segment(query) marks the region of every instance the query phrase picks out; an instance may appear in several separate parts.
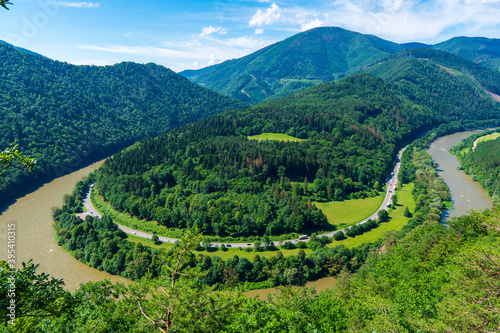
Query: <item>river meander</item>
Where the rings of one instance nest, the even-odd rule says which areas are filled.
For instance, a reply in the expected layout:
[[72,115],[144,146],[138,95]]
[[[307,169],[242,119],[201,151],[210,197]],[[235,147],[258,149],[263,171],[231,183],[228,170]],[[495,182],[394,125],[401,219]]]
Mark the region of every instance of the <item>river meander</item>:
[[15,222],[16,236],[15,243],[16,267],[21,267],[22,263],[32,259],[34,263],[40,264],[38,273],[45,272],[55,278],[63,279],[66,284],[67,290],[75,291],[81,283],[109,279],[113,282],[127,283],[126,279],[103,272],[90,267],[77,260],[56,243],[51,215],[51,207],[56,206],[62,207],[62,198],[65,193],[71,193],[77,181],[99,167],[105,161],[103,160],[82,169],[56,179],[32,192],[20,198],[0,214],[0,259],[7,260],[7,225]]
[[[75,291],[81,283],[109,279],[113,282],[128,283],[126,279],[96,270],[78,261],[56,243],[51,215],[51,206],[62,206],[62,198],[65,193],[71,193],[76,182],[101,165],[104,160],[54,180],[20,198],[1,213],[0,218],[0,259],[6,260],[7,256],[7,224],[16,223],[16,266],[20,268],[22,261],[27,262],[30,258],[40,265],[38,272],[45,272],[56,278],[64,279],[68,290]],[[480,185],[462,171],[457,170],[458,162],[455,157],[447,152],[453,144],[478,131],[468,131],[445,136],[436,140],[428,150],[432,157],[439,165],[439,173],[443,178],[450,188],[455,206],[455,209],[450,212],[450,217],[462,215],[472,208],[478,209],[491,207],[491,199]],[[333,286],[335,279],[331,277],[308,283],[308,286],[316,286],[319,291]],[[249,292],[249,296],[264,295],[275,290],[271,288]]]
[[478,182],[473,181],[472,178],[463,171],[456,168],[460,165],[457,158],[448,152],[453,145],[463,139],[473,134],[481,132],[481,130],[474,130],[472,131],[460,132],[445,136],[439,138],[432,143],[428,150],[433,160],[439,164],[438,169],[438,173],[443,179],[450,189],[451,195],[455,207],[444,214],[446,218],[450,218],[465,215],[471,209],[483,209],[492,207],[492,200],[487,193]]

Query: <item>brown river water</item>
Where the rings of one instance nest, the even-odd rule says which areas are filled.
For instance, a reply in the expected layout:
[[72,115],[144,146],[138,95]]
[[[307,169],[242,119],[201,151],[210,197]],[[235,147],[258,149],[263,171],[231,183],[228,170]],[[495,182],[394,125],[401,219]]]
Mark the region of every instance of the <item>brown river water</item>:
[[450,189],[454,206],[454,208],[446,212],[444,218],[450,218],[465,215],[471,208],[476,209],[492,208],[492,200],[487,193],[478,182],[473,181],[472,178],[463,171],[456,168],[460,165],[457,158],[448,152],[454,144],[467,137],[473,134],[481,132],[481,130],[472,131],[460,132],[445,136],[439,138],[432,143],[428,150],[433,160],[439,164],[438,169],[438,173],[443,179]]
[[[40,264],[38,271],[47,273],[54,277],[65,281],[67,289],[73,291],[82,283],[107,279],[113,282],[129,283],[129,280],[94,269],[78,261],[56,243],[51,215],[51,206],[62,206],[62,198],[65,193],[71,193],[76,182],[101,165],[103,160],[55,180],[18,199],[0,214],[0,259],[7,260],[7,225],[15,224],[16,267],[21,267],[21,263],[32,259],[36,263]],[[486,208],[491,207],[491,199],[480,185],[462,171],[457,170],[458,162],[448,151],[453,144],[478,131],[470,131],[457,133],[440,138],[434,142],[428,150],[434,160],[439,163],[439,173],[443,178],[450,188],[455,206],[450,212],[451,217],[465,214],[471,208]],[[316,286],[317,291],[332,288],[335,282],[334,276],[307,283],[307,287]],[[275,288],[249,291],[248,296],[252,297],[256,295],[263,298],[269,293],[276,292]]]
[[56,179],[32,192],[20,198],[0,214],[0,259],[7,260],[7,224],[15,224],[15,259],[17,268],[22,267],[22,262],[26,262],[30,259],[39,264],[38,273],[45,272],[55,278],[63,279],[68,290],[75,291],[81,283],[109,279],[113,282],[127,283],[126,279],[96,270],[78,261],[56,243],[50,207],[57,206],[62,207],[62,198],[64,194],[71,193],[77,181],[99,167],[105,161],[103,160],[82,169]]

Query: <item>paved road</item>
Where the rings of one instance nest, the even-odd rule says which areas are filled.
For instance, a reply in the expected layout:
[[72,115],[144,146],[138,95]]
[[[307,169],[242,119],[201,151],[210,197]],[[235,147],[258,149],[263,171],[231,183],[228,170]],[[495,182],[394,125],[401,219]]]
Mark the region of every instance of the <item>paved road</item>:
[[[400,168],[401,157],[407,146],[398,153],[394,170],[387,182],[386,196],[381,206],[375,213],[357,224],[361,224],[366,223],[369,219],[376,220],[378,217],[378,212],[383,209],[387,209],[391,202],[391,198],[395,193],[397,186],[397,178]],[[103,216],[92,206],[90,199],[90,193],[94,184],[91,184],[83,200],[83,204],[86,210],[85,213],[78,214],[83,220],[86,215],[96,216],[100,218]],[[126,233],[140,237],[151,239],[153,235],[151,234],[130,228],[117,224],[119,229],[123,230]],[[224,243],[228,247],[240,248],[253,247],[253,243]],[[331,237],[338,232],[345,231],[351,227],[346,228],[319,235],[319,237],[324,236]],[[159,240],[163,242],[175,243],[178,239],[170,238],[159,236]],[[220,247],[222,243],[212,243],[212,247]],[[280,246],[280,242],[276,241],[272,243],[276,246]],[[289,242],[297,243],[299,239],[293,239]],[[309,238],[301,240],[307,242]]]

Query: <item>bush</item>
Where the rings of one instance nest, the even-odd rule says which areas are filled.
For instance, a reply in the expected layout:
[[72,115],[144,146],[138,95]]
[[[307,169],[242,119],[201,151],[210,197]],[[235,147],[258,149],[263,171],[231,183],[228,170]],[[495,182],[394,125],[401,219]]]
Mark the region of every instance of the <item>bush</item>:
[[291,249],[295,249],[296,247],[297,246],[293,243],[289,241],[287,241],[283,243],[281,247],[282,249],[286,249],[290,250]]
[[347,238],[344,233],[345,232],[340,231],[336,233],[335,233],[333,237],[336,241],[340,241]]
[[162,243],[161,239],[160,241],[158,235],[154,234],[153,235],[151,239],[152,240],[154,244],[158,245],[162,244]]
[[307,248],[307,244],[304,242],[300,241],[296,243],[296,248],[302,249]]

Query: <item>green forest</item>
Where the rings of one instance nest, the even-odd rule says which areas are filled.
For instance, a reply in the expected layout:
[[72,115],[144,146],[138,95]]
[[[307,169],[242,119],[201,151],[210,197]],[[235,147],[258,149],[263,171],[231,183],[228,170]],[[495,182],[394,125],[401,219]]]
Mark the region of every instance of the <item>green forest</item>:
[[[258,251],[253,260],[238,256],[225,260],[205,252],[210,250],[205,240],[194,248],[197,259],[196,267],[206,275],[199,280],[206,284],[221,289],[246,283],[250,289],[283,285],[301,285],[305,282],[328,276],[335,276],[343,270],[354,272],[364,263],[371,252],[383,245],[383,239],[353,248],[347,248],[342,245],[334,247],[328,246],[330,239],[313,235],[309,241],[295,244],[286,241],[279,249],[270,244],[268,236],[264,235],[261,240],[262,250],[273,251],[274,255],[268,258],[259,256]],[[53,212],[58,243],[71,253],[77,259],[97,269],[135,280],[150,274],[153,278],[161,276],[161,260],[164,250],[153,249],[140,243],[130,242],[127,236],[106,214],[101,220],[87,215],[84,221],[73,214],[82,210],[81,200],[87,191],[90,184],[95,182],[98,172],[91,174],[87,179],[78,182],[72,194],[66,197],[64,206]],[[403,156],[404,174],[404,183],[414,183],[412,194],[416,203],[415,211],[408,212],[411,217],[399,233],[394,234],[399,238],[426,221],[439,223],[445,207],[444,202],[450,200],[450,195],[447,187],[437,173],[435,164],[427,153],[419,145],[435,135],[436,131],[417,140],[408,148]],[[347,237],[355,237],[377,227],[386,222],[386,217],[350,229],[345,233],[336,234],[336,240]],[[284,257],[280,250],[295,248],[303,249],[307,248],[314,251],[307,256],[302,250],[295,256]],[[441,131],[452,130],[450,125]],[[225,251],[221,246],[217,251]]]
[[1,62],[0,69],[0,149],[5,149],[14,144],[27,155],[38,161],[33,173],[20,169],[11,169],[5,172],[0,187],[10,186],[8,191],[0,191],[0,202],[4,203],[27,189],[75,170],[93,161],[110,155],[142,138],[154,136],[180,126],[231,108],[242,108],[245,104],[191,83],[167,68],[154,64],[143,65],[125,62],[111,66],[77,66],[49,59],[39,55],[22,51],[6,43],[0,43]]
[[[0,205],[18,196],[24,191],[111,155],[100,168],[78,181],[72,193],[64,195],[62,207],[52,207],[53,231],[57,244],[86,266],[131,280],[126,286],[105,281],[84,283],[75,291],[67,291],[63,279],[40,272],[37,262],[17,263],[18,272],[11,272],[13,261],[0,260],[0,332],[413,332],[500,332],[500,138],[473,144],[479,135],[467,138],[452,149],[463,169],[489,191],[495,207],[443,222],[443,212],[452,205],[450,193],[426,148],[439,136],[465,130],[500,125],[500,108],[490,93],[500,94],[500,73],[438,49],[451,49],[473,60],[496,64],[495,43],[486,45],[491,57],[479,57],[477,40],[461,39],[434,45],[399,44],[337,28],[314,29],[265,48],[249,56],[184,74],[195,82],[224,91],[227,97],[197,85],[161,65],[125,62],[111,66],[73,66],[0,42],[0,134]],[[404,192],[411,205],[397,205],[398,193],[374,221],[352,226],[331,238],[317,235],[337,228],[315,204],[355,199],[378,198],[394,168],[395,158],[403,146],[397,193]],[[110,211],[165,230],[181,239],[161,246],[156,232],[150,241],[123,232],[109,215],[78,217],[92,183],[94,196]],[[335,280],[326,292],[305,287],[306,283],[327,277]],[[246,297],[246,291],[274,287],[279,290],[266,298]],[[235,240],[254,245],[246,248],[211,247],[213,239],[228,244]],[[271,242],[307,234],[309,241]],[[396,212],[401,216],[398,227],[387,227]],[[251,102],[264,101],[252,106],[227,96]],[[218,75],[227,82],[208,82]],[[15,304],[15,320],[11,316],[12,300]],[[339,243],[345,240],[358,241],[355,245]]]
[[[432,124],[432,120],[415,111],[401,96],[394,94],[382,80],[368,75],[360,75],[335,83],[327,83],[279,100],[263,103],[245,110],[229,111],[170,132],[153,139],[147,139],[107,160],[96,174],[96,186],[103,198],[119,211],[127,213],[140,219],[153,220],[168,228],[198,228],[206,235],[229,237],[275,235],[327,228],[325,216],[310,202],[339,200],[377,195],[380,185],[391,171],[394,157],[403,142],[407,142]],[[305,140],[296,142],[248,140],[247,136],[264,132],[282,133]]]
[[[17,294],[20,300],[15,326],[7,327],[5,320],[0,329],[11,332],[65,332],[69,331],[122,332],[180,331],[199,332],[359,332],[368,331],[427,332],[444,331],[467,332],[495,332],[500,326],[498,312],[500,308],[500,281],[498,277],[500,257],[500,213],[495,210],[455,218],[449,222],[449,228],[443,228],[440,222],[428,221],[405,235],[394,233],[381,240],[375,251],[355,252],[357,256],[353,258],[342,256],[339,261],[347,260],[347,264],[341,267],[336,263],[339,273],[330,291],[320,292],[300,287],[285,287],[268,299],[248,298],[238,289],[223,292],[215,291],[204,284],[213,271],[203,272],[203,265],[209,265],[207,258],[192,254],[201,238],[188,233],[171,252],[161,255],[158,264],[163,267],[161,275],[156,279],[146,276],[138,284],[112,285],[108,282],[88,283],[72,294],[64,290],[62,281],[37,272],[34,264],[25,265],[18,274]],[[288,265],[291,260],[306,265],[312,259],[297,258],[277,259],[277,265]],[[240,265],[247,265],[244,274],[254,274],[247,262],[236,262],[236,258],[226,265],[233,265],[237,273]],[[252,263],[253,267],[266,262],[256,256]],[[2,303],[0,315],[5,319],[7,305]],[[2,281],[8,280],[4,269],[0,274]],[[366,259],[360,268],[359,259]],[[0,292],[6,292],[4,283]],[[2,297],[0,303],[8,298]]]

